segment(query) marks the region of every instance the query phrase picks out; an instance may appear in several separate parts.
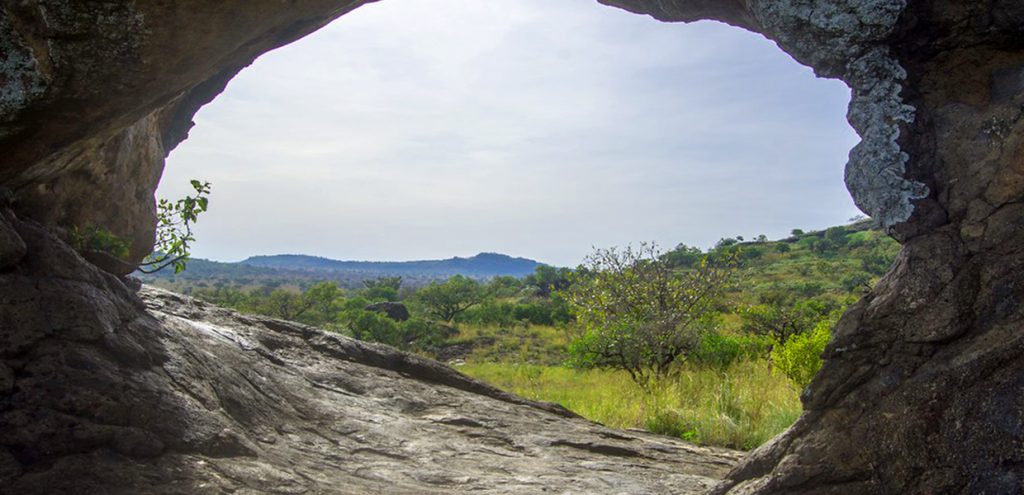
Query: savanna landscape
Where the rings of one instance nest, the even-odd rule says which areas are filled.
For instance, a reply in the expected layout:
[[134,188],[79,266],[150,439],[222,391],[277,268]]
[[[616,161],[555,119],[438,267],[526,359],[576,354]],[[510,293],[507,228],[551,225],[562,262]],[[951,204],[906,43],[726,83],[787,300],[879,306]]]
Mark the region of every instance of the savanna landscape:
[[[170,272],[144,277],[145,282],[185,293],[211,304],[307,324],[365,341],[382,343],[449,363],[463,373],[529,399],[557,403],[589,419],[618,429],[638,428],[703,444],[747,450],[757,447],[790,426],[801,413],[800,394],[817,371],[833,325],[845,308],[867,291],[887,271],[899,247],[866,219],[820,231],[793,230],[791,237],[770,242],[765,236],[723,238],[708,251],[683,245],[663,251],[649,244],[636,248],[599,250],[582,265],[570,269],[537,264],[529,275],[465,276],[404,279],[402,273],[419,274],[417,267],[390,268],[396,275],[367,274],[363,264],[342,271],[326,261],[311,268],[305,259],[263,268],[238,272],[239,267],[193,260],[203,270],[199,276]],[[653,343],[641,341],[652,322],[675,310],[686,315],[670,322]],[[490,254],[491,270],[522,271],[523,261]],[[620,290],[642,291],[635,301],[608,301],[608,295]],[[602,353],[599,346],[631,349],[626,362]],[[688,306],[645,307],[665,294]],[[594,287],[603,272],[605,286]]]

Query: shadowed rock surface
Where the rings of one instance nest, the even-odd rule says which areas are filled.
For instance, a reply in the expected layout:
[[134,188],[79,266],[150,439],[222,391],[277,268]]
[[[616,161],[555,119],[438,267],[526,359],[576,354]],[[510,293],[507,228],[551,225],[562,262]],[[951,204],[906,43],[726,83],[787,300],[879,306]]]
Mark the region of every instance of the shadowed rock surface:
[[[1009,0],[599,0],[668,22],[716,19],[763,34],[820,76],[842,79],[853,90],[848,118],[863,140],[851,151],[845,179],[855,201],[905,246],[891,272],[840,320],[821,371],[804,396],[805,413],[792,429],[747,457],[714,492],[719,493],[900,493],[1024,493],[1024,113],[1024,2]],[[317,0],[178,1],[120,0],[85,2],[37,0],[2,3],[0,18],[0,184],[13,190],[18,214],[55,228],[99,226],[132,242],[132,259],[139,260],[153,244],[153,197],[166,153],[186,137],[194,112],[221,91],[229,79],[261,53],[305,35],[365,2]],[[3,360],[0,377],[4,408],[0,475],[26,488],[45,471],[52,483],[99,475],[80,466],[111,473],[110,486],[156,486],[175,472],[209,474],[211,485],[257,475],[257,466],[218,475],[216,459],[273,451],[225,419],[260,414],[262,402],[219,404],[216,380],[242,380],[212,357],[178,383],[136,384],[173,355],[175,323],[157,324],[131,303],[135,299],[117,280],[88,269],[34,224],[17,222],[9,211],[0,226]],[[266,466],[265,484],[278,483],[292,467],[278,457]],[[198,390],[190,403],[170,400],[191,387]],[[320,410],[306,403],[295,417],[314,418]],[[111,355],[96,351],[97,341],[119,349]],[[134,465],[148,455],[160,460]]]
[[158,289],[142,288],[137,295],[112,276],[97,270],[34,223],[22,222],[7,214],[5,220],[28,245],[28,254],[0,278],[0,394],[0,492],[15,494],[93,493],[453,493],[701,493],[723,476],[741,456],[738,452],[696,446],[666,437],[603,428],[552,404],[533,403],[472,380],[439,363],[382,346],[363,343],[297,324],[239,314]]

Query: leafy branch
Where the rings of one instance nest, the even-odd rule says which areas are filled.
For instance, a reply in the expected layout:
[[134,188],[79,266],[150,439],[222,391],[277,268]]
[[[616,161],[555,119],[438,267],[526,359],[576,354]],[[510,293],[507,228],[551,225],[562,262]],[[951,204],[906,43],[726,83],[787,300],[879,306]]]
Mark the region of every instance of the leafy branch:
[[195,191],[195,195],[190,195],[173,202],[166,199],[160,199],[158,205],[158,219],[156,239],[154,251],[138,268],[139,272],[151,274],[173,265],[176,274],[184,270],[190,255],[190,244],[195,241],[192,228],[200,213],[207,211],[210,183],[193,179],[189,182]]

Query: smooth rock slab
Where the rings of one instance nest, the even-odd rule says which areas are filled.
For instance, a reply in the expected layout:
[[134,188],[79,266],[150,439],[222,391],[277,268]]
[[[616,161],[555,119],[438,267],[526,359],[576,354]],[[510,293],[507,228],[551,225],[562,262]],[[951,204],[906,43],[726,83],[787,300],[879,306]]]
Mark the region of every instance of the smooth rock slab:
[[16,272],[0,275],[0,478],[0,494],[31,494],[382,493],[703,493],[740,460],[741,452],[695,446],[672,438],[609,429],[583,419],[557,405],[530,402],[471,379],[438,362],[283,321],[242,315],[165,291],[144,287],[135,295],[116,278],[92,266],[35,224],[17,224],[30,249]]

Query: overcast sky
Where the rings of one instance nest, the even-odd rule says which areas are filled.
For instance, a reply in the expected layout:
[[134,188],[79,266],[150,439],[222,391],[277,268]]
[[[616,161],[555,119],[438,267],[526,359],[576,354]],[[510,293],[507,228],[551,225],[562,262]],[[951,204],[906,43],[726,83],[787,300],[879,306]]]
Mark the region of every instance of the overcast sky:
[[592,248],[654,240],[667,249],[681,242],[706,248],[725,235],[782,237],[793,228],[819,228],[842,223],[858,213],[842,183],[843,165],[857,138],[844,120],[849,91],[841,82],[819,79],[760,36],[715,23],[665,24],[585,0],[386,0],[363,7],[307,38],[265,55],[231,82],[224,94],[199,112],[190,138],[171,154],[158,196],[182,197],[192,177],[212,182],[211,210],[199,219],[194,256],[233,262],[255,254],[304,253],[340,259],[393,260],[444,258],[493,251],[574,267]]

